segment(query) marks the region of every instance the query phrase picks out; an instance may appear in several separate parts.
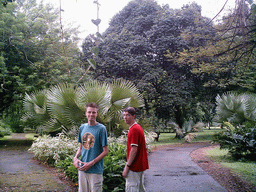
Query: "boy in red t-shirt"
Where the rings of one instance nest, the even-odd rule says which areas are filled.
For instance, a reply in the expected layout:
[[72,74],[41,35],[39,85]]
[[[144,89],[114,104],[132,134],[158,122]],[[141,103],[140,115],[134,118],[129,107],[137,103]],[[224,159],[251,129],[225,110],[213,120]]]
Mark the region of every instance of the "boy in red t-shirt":
[[135,110],[133,107],[129,107],[125,109],[123,114],[126,125],[127,123],[130,127],[129,128],[127,143],[127,162],[122,174],[126,179],[126,192],[133,191],[137,191],[143,192],[145,191],[144,184],[144,170],[149,169],[147,153],[145,138],[143,129],[140,125],[136,123],[135,118]]

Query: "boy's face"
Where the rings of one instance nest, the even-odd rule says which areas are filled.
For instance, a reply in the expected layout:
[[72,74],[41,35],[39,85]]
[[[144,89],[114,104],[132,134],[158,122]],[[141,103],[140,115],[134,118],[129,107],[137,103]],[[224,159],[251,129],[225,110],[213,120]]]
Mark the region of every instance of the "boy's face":
[[124,112],[123,115],[124,120],[126,124],[130,125],[134,123],[135,119],[135,115],[132,116],[130,113],[126,112]]
[[96,118],[98,114],[98,109],[97,108],[89,107],[88,107],[85,113],[86,117],[87,117],[88,121],[96,121]]

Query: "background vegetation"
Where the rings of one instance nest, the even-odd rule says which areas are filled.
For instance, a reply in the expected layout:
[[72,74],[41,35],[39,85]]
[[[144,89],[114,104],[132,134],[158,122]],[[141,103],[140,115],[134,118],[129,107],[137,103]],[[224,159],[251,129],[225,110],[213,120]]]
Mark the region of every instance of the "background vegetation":
[[[214,133],[215,129],[207,131],[215,122],[224,129],[214,138],[220,143],[221,148],[226,148],[234,158],[255,160],[256,98],[255,41],[256,7],[252,0],[237,0],[235,8],[223,17],[217,21],[201,16],[201,6],[195,3],[188,4],[179,9],[174,9],[167,5],[160,6],[155,0],[133,0],[111,19],[109,26],[102,34],[97,33],[84,37],[81,51],[78,46],[78,36],[79,30],[69,25],[63,28],[59,18],[61,10],[53,8],[50,4],[45,5],[41,3],[37,4],[35,0],[0,0],[0,7],[0,117],[0,137],[15,132],[34,131],[41,134],[45,133],[55,135],[62,133],[70,138],[74,138],[78,127],[84,120],[84,106],[88,101],[93,101],[99,104],[101,109],[98,121],[104,123],[108,129],[109,136],[120,136],[126,128],[121,118],[122,109],[127,106],[133,106],[138,108],[138,120],[145,130],[155,131],[160,144],[171,140],[163,137],[171,137],[176,142],[185,141],[189,142],[207,139]],[[69,160],[60,158],[64,161],[63,168],[68,165]],[[71,167],[67,174],[72,174]]]

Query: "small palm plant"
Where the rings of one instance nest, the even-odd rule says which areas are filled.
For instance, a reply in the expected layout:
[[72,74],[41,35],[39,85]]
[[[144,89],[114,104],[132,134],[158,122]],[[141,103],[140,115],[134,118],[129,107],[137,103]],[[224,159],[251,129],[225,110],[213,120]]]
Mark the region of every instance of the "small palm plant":
[[216,98],[216,103],[217,107],[216,108],[216,112],[215,121],[221,123],[225,122],[229,122],[235,125],[236,126],[246,121],[255,121],[256,119],[256,99],[255,95],[251,94],[241,94],[229,92],[222,95],[223,96],[218,95]]
[[117,79],[112,82],[109,87],[103,100],[100,104],[102,108],[103,115],[109,124],[109,132],[112,133],[112,129],[118,128],[122,115],[123,109],[129,106],[135,107],[135,108],[144,106],[144,103],[142,95],[139,92],[135,85],[129,81],[122,79]]

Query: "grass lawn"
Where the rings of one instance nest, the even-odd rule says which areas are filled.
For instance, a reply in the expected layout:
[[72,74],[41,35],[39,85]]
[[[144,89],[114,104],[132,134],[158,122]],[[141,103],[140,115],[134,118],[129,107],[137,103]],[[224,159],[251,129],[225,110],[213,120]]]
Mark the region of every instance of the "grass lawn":
[[[20,134],[16,133],[12,133],[11,135],[2,137],[1,139],[0,137],[0,145],[2,146],[9,145],[7,146],[12,145],[17,145],[17,146],[21,145],[30,146],[32,143],[35,137],[33,136],[37,135],[33,133],[29,133],[25,134],[25,138],[23,140],[21,136],[20,138]],[[17,137],[19,138],[16,138]]]
[[[32,133],[27,133],[26,135],[25,133],[25,138],[29,140],[32,140],[36,138],[34,137],[38,134]],[[9,140],[13,138],[14,137],[16,137],[14,136],[18,134],[15,133],[10,134],[12,135],[5,136],[1,138],[0,139],[1,140]]]
[[[176,133],[161,133],[158,142],[155,142],[151,145],[155,146],[162,145],[174,144],[181,143],[185,143],[185,140],[183,139],[179,139],[175,138]],[[221,129],[219,128],[212,128],[209,130],[210,129],[205,129],[201,132],[196,132],[197,137],[192,140],[192,142],[208,142],[212,141],[213,137],[213,135],[221,131]]]
[[207,155],[212,158],[216,161],[221,163],[224,166],[231,169],[234,173],[241,175],[242,178],[248,181],[249,181],[255,185],[256,185],[256,162],[250,161],[239,161],[233,160],[229,154],[228,155],[228,150],[224,149],[221,149],[218,147],[214,149],[207,152]]

